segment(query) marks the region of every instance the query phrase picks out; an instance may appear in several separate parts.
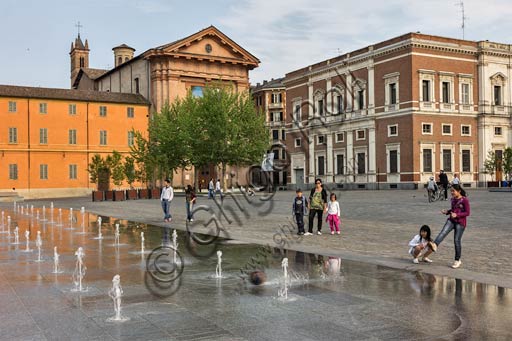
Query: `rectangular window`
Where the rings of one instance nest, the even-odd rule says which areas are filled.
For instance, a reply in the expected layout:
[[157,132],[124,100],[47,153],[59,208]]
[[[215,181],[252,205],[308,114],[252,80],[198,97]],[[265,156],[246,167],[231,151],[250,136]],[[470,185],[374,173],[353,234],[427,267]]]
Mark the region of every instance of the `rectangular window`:
[[450,124],[442,124],[442,134],[445,135],[452,135],[452,125]]
[[501,90],[501,86],[494,85],[494,105],[498,105],[498,106],[502,105]]
[[443,168],[445,172],[451,172],[452,170],[452,153],[451,149],[444,149],[442,150],[443,164]]
[[294,120],[297,125],[301,120],[301,107],[298,103],[296,106],[295,104],[294,115]]
[[17,134],[17,128],[15,127],[9,127],[9,143],[15,144],[18,143]]
[[105,106],[100,106],[99,109],[99,116],[104,117],[108,116],[107,115],[107,107]]
[[283,112],[278,112],[278,118],[279,122],[283,122],[284,118]]
[[139,94],[140,90],[139,78],[135,78],[134,80],[135,84],[135,93],[138,94]]
[[69,167],[69,179],[73,179],[71,180],[77,179],[77,165],[75,164],[70,164]]
[[448,82],[442,82],[442,102],[445,103],[450,103],[450,83]]
[[471,170],[471,157],[470,150],[462,150],[462,172],[470,172]]
[[365,138],[365,130],[357,130],[356,135],[356,140],[364,140]]
[[47,144],[48,142],[48,133],[47,128],[40,128],[40,144]]
[[40,179],[43,180],[47,180],[48,178],[48,165],[46,164],[40,164]]
[[344,134],[343,132],[341,133],[337,133],[336,136],[336,141],[337,143],[342,142],[344,142]]
[[68,109],[69,116],[70,115],[76,115],[76,104],[69,104]]
[[47,114],[47,103],[40,103],[39,105],[39,109],[41,114]]
[[203,96],[203,87],[201,86],[192,86],[191,89],[192,96],[196,98],[202,98]]
[[337,98],[337,112],[339,113],[343,113],[344,109],[343,95],[338,95]]
[[422,98],[424,102],[429,102],[431,101],[430,90],[430,81],[428,80],[422,80]]
[[388,126],[388,137],[398,136],[398,134],[397,125],[392,125]]
[[287,150],[283,149],[281,151],[281,158],[282,160],[286,160],[286,151]]
[[130,118],[134,118],[134,108],[132,107],[127,107],[127,117]]
[[392,83],[390,84],[389,85],[389,94],[390,98],[389,99],[389,104],[396,104],[397,102],[396,83]]
[[364,90],[359,90],[358,93],[358,109],[360,110],[364,108]]
[[461,135],[464,136],[471,136],[471,126],[469,125],[462,125],[461,128]]
[[103,130],[100,130],[100,145],[107,145],[107,131]]
[[324,115],[324,101],[322,100],[318,100],[318,112],[320,116]]
[[470,88],[469,84],[465,83],[462,83],[461,86],[461,100],[462,104],[470,104]]
[[324,135],[319,135],[321,136],[318,136],[317,144],[324,144],[325,140],[325,139]]
[[428,172],[426,173],[432,172],[432,149],[423,149],[423,172]]
[[423,123],[422,126],[422,134],[432,134],[432,124],[427,123]]
[[279,160],[279,150],[275,149],[277,150],[273,150],[272,152],[274,156],[274,160]]
[[318,156],[318,175],[325,175],[325,157],[323,156]]
[[300,138],[296,138],[295,141],[295,147],[301,147],[301,140]]
[[283,141],[286,140],[286,134],[285,130],[281,130],[281,137]]
[[134,144],[134,133],[133,131],[129,131],[127,136],[128,138],[128,146],[133,146]]
[[69,139],[68,140],[70,145],[76,145],[77,143],[77,133],[76,129],[71,129],[68,131],[68,135]]
[[345,174],[344,173],[344,155],[342,154],[338,154],[336,157],[337,162],[336,165],[336,174],[341,175]]
[[498,127],[494,127],[494,135],[497,136],[502,136],[502,127],[496,126]]
[[8,104],[8,111],[11,112],[17,112],[17,102],[13,101],[9,101]]
[[9,180],[17,180],[18,178],[18,169],[17,164],[9,164]]
[[397,150],[390,150],[389,153],[389,163],[390,167],[389,172],[392,173],[397,173],[398,171],[398,157]]
[[274,141],[277,141],[279,138],[279,130],[272,130],[272,136]]
[[365,153],[357,153],[357,173],[360,174],[365,174],[366,170],[365,161]]

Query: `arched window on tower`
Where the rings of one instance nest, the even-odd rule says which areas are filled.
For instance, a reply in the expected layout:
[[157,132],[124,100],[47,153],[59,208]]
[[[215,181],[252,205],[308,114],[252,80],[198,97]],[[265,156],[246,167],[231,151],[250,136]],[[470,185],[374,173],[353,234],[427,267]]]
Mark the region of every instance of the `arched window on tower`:
[[129,61],[129,58],[127,57],[125,57],[125,62]]
[[118,65],[122,64],[122,57],[119,57],[118,60]]
[[80,67],[85,67],[85,59],[84,57],[80,57]]

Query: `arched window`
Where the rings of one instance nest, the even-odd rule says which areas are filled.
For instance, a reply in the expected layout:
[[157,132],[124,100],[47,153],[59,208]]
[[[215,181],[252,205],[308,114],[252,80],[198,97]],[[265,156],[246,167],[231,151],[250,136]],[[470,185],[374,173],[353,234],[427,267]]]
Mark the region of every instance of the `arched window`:
[[80,59],[79,64],[80,62],[80,67],[85,67],[85,59],[84,57],[80,57]]
[[129,61],[129,57],[125,57],[125,62]]
[[118,60],[118,65],[122,64],[122,57],[119,57]]

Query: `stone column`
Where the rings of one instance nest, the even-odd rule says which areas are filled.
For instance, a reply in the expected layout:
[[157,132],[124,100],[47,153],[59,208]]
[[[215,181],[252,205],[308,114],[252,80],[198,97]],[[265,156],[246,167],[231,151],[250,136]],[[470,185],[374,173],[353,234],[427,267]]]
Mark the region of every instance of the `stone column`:
[[326,112],[327,110],[326,116],[329,116],[333,114],[334,113],[332,105],[332,95],[331,91],[332,87],[332,83],[331,78],[328,78],[326,81]]
[[327,138],[326,159],[327,163],[326,178],[329,180],[325,182],[329,182],[332,178],[334,183],[334,178],[333,176],[335,172],[334,173],[333,164],[333,134],[334,133],[330,132],[327,134]]
[[348,112],[353,111],[353,98],[354,96],[352,84],[352,76],[350,72],[348,72],[346,73],[347,99],[347,106],[346,111]]
[[347,168],[346,176],[347,182],[349,182],[354,179],[354,175],[355,169],[354,167],[355,163],[354,159],[353,142],[353,132],[354,131],[350,130],[345,132],[346,144],[346,160]]
[[376,183],[376,137],[375,128],[370,128],[368,134],[368,182],[371,183]]
[[312,119],[314,116],[314,101],[313,86],[313,82],[310,80],[308,83],[308,99],[307,103],[308,111],[308,119]]
[[309,169],[308,182],[309,184],[314,183],[315,175],[315,155],[314,153],[315,149],[314,147],[317,136],[315,135],[309,135],[313,137],[311,139],[310,137],[309,150]]
[[368,114],[370,115],[375,113],[375,88],[374,71],[374,67],[375,66],[372,65],[368,66],[368,88],[367,86],[368,94]]

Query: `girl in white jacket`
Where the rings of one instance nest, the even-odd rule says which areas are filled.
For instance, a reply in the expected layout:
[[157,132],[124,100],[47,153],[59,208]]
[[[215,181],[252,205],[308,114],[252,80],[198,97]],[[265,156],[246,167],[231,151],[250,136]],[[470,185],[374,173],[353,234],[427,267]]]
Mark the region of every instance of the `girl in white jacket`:
[[340,234],[340,208],[339,204],[336,199],[337,199],[335,193],[331,193],[330,197],[330,201],[328,202],[327,215],[328,213],[326,220],[329,224],[330,230],[331,230],[331,234],[334,235],[336,230],[336,234]]
[[413,237],[409,244],[409,254],[413,256],[413,263],[418,264],[419,260],[418,258],[424,250],[422,261],[429,263],[433,262],[428,257],[431,253],[437,249],[436,245],[432,242],[431,235],[430,227],[427,225],[423,225],[420,229],[419,234]]

